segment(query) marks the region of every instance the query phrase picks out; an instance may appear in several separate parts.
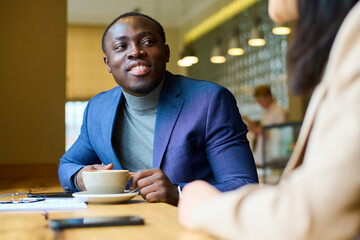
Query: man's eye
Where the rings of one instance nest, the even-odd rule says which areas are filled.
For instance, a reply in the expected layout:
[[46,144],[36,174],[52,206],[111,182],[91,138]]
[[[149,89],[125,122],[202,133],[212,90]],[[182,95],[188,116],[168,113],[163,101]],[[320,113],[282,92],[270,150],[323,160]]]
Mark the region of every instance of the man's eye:
[[116,44],[114,48],[116,50],[121,50],[125,48],[125,45],[123,44]]
[[143,40],[142,44],[145,45],[151,45],[155,43],[155,41],[151,39],[147,39]]

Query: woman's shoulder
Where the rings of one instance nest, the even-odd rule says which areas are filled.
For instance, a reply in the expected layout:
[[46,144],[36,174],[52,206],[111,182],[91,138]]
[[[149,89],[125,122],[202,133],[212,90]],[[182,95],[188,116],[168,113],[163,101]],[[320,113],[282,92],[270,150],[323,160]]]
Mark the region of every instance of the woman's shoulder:
[[360,56],[360,33],[359,29],[360,17],[360,2],[356,4],[346,17],[343,22],[339,30],[332,47],[329,57],[328,63],[324,72],[323,81],[327,84],[332,84],[338,88],[342,85],[350,85],[352,81],[354,81],[360,73],[360,66],[359,62]]

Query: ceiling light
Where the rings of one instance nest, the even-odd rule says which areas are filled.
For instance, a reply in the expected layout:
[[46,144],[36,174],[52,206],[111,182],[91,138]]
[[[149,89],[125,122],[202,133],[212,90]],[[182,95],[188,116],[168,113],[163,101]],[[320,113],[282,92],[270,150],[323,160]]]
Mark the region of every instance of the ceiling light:
[[192,64],[189,60],[188,62],[187,60],[182,58],[181,60],[180,58],[177,62],[178,66],[183,67],[188,67],[192,66]]
[[182,58],[185,60],[192,63],[193,64],[199,63],[198,62],[198,58],[195,53],[195,51],[192,46],[190,46],[185,49],[185,56]]
[[286,35],[290,34],[291,30],[288,26],[280,24],[275,24],[273,29],[272,30],[273,34],[280,35]]
[[241,48],[240,43],[239,36],[234,34],[230,39],[229,42],[229,47],[227,53],[234,56],[242,55],[244,54],[244,50],[245,49]]
[[222,53],[221,45],[220,44],[220,40],[217,40],[212,50],[212,52],[210,60],[213,63],[222,63],[226,62],[226,58]]
[[248,43],[251,46],[262,46],[266,44],[266,42],[264,38],[264,34],[263,33],[259,28],[260,19],[255,19],[255,22],[251,30],[250,40],[249,38]]
[[195,56],[194,51],[189,48],[185,48],[182,52],[180,58],[177,63],[179,67],[189,67],[198,62],[198,58]]

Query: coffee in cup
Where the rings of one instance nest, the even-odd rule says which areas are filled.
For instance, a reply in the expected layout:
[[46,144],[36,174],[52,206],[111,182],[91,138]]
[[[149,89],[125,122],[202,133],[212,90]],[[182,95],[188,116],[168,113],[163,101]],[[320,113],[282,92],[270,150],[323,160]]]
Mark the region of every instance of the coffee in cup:
[[89,193],[102,194],[112,194],[123,193],[127,184],[128,180],[131,179],[131,175],[130,175],[128,170],[82,170],[83,182],[86,189]]

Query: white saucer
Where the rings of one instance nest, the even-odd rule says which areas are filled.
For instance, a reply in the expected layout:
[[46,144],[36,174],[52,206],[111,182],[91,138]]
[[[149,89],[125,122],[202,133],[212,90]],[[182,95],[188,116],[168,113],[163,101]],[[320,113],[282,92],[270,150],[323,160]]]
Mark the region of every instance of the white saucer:
[[81,192],[76,192],[72,194],[73,196],[81,201],[91,203],[118,203],[127,201],[133,198],[137,195],[138,195],[138,192],[133,192],[125,191],[124,193],[114,194],[98,194],[92,193],[85,191]]

